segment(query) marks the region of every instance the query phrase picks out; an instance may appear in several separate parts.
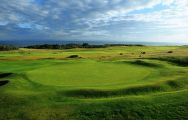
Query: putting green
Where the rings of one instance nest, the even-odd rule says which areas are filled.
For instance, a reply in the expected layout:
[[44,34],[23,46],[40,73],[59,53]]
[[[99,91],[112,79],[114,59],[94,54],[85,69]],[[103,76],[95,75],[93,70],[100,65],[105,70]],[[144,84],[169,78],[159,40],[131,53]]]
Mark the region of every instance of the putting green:
[[131,63],[121,62],[102,62],[92,61],[86,60],[88,61],[76,61],[60,62],[56,64],[51,65],[47,67],[44,67],[27,72],[27,75],[29,79],[33,81],[44,85],[57,86],[71,87],[76,88],[74,87],[95,88],[105,88],[103,87],[111,88],[122,87],[138,84],[142,84],[140,83],[144,82],[146,83],[145,79],[152,74],[156,74],[156,70],[153,68],[130,64]]

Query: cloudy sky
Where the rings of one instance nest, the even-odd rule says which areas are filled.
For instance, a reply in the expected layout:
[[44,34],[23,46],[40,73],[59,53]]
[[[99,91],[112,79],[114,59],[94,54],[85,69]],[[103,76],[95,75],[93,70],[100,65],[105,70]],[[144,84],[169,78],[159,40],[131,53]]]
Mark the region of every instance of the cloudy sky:
[[99,40],[132,41],[138,41],[161,42],[188,42],[188,0],[0,0],[0,40],[69,40]]

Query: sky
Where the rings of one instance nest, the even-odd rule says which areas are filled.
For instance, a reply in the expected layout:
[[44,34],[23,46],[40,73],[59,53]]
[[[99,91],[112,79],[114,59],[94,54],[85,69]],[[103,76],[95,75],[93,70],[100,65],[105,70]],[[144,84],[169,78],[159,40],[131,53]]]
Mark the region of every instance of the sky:
[[0,0],[0,40],[71,40],[76,40],[117,41],[125,41],[138,42],[142,41],[151,42],[174,42],[183,43],[188,42],[188,0]]

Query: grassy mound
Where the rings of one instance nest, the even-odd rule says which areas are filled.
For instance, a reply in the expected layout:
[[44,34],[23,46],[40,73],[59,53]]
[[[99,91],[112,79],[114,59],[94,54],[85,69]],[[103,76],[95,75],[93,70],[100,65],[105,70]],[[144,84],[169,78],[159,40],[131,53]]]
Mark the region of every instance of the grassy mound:
[[125,95],[136,95],[146,93],[160,91],[163,89],[159,86],[155,85],[149,85],[147,86],[138,86],[130,88],[123,89],[117,90],[101,90],[91,89],[87,89],[75,90],[66,92],[65,95],[71,97],[89,98],[106,97],[122,96]]
[[136,86],[128,88],[121,89],[117,90],[106,90],[88,89],[84,89],[68,91],[65,94],[66,96],[73,97],[87,98],[108,97],[118,96],[131,95],[135,95],[146,94],[156,92],[163,92],[172,91],[186,87],[187,87],[188,83],[188,81],[187,81],[183,79],[177,80],[168,80],[161,83],[157,83],[149,85]]

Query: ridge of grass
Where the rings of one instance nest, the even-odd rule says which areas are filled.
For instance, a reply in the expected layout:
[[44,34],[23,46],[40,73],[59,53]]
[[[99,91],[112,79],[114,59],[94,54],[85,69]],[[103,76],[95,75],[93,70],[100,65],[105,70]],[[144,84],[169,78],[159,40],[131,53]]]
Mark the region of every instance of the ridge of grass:
[[155,58],[153,59],[158,59],[158,60],[170,62],[177,65],[187,67],[188,65],[188,57],[158,57],[160,58]]
[[188,82],[185,78],[181,79],[183,78],[175,80],[170,80],[164,81],[160,83],[158,83],[147,85],[143,85],[131,87],[126,88],[122,89],[114,90],[108,90],[90,89],[83,89],[68,91],[64,93],[66,96],[70,97],[87,98],[92,98],[109,97],[119,96],[132,95],[149,94],[149,93],[162,92],[173,91],[179,89],[181,89],[187,87],[188,83]]

